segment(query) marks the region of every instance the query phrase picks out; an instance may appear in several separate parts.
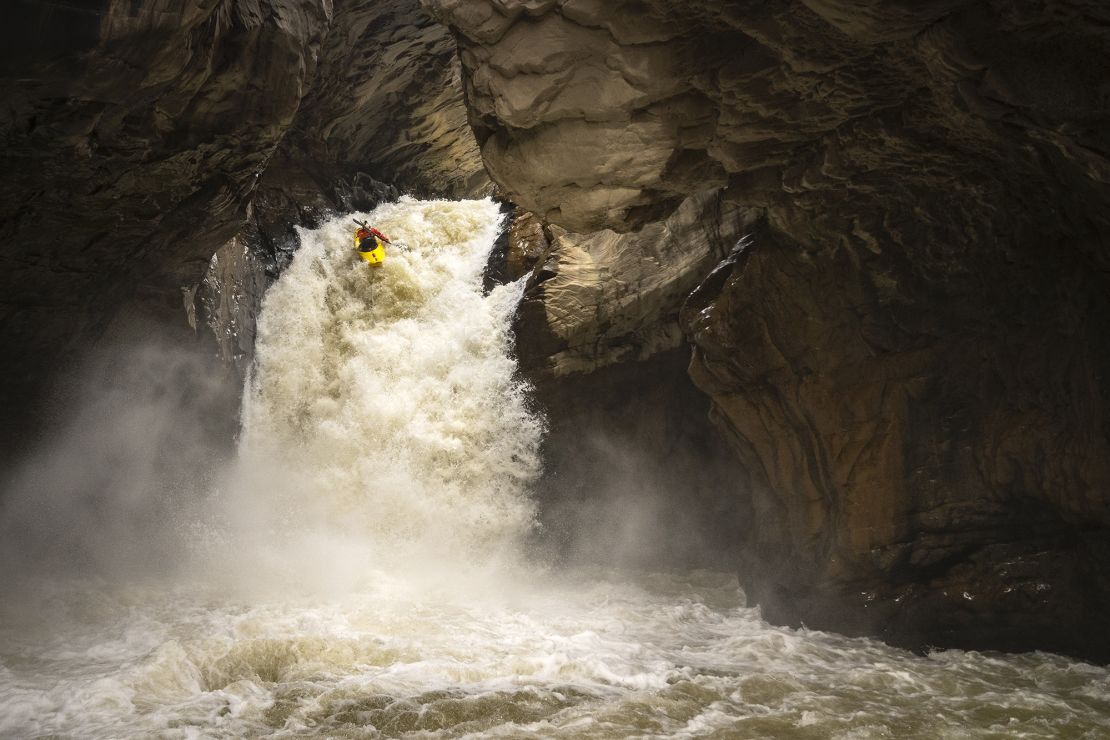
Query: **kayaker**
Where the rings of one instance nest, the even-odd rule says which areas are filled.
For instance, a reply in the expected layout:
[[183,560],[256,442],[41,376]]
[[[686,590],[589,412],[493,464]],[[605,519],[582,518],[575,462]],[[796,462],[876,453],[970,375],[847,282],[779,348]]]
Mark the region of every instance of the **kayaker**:
[[360,227],[356,233],[359,240],[359,245],[358,250],[361,252],[367,252],[371,251],[377,247],[375,237],[388,244],[392,242],[388,237],[374,227],[369,226],[367,222],[362,222]]

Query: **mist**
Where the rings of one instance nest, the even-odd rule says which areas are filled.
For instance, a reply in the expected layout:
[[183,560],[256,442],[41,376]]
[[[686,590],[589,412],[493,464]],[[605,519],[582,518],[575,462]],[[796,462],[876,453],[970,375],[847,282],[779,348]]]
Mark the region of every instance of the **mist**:
[[[500,209],[491,201],[404,201],[377,209],[374,223],[406,239],[372,275],[350,250],[349,217],[335,217],[315,230],[302,230],[298,257],[265,298],[259,323],[256,360],[245,388],[198,344],[189,350],[148,330],[144,343],[104,346],[58,389],[60,422],[44,436],[44,442],[8,474],[0,504],[4,591],[32,594],[44,580],[159,581],[167,588],[192,583],[247,599],[345,593],[373,587],[394,572],[431,587],[497,579],[489,573],[518,565],[519,545],[536,523],[529,487],[540,471],[538,448],[544,422],[528,408],[527,387],[515,376],[508,325],[522,286],[501,286],[486,295],[480,288],[486,253],[500,229]],[[241,395],[241,429],[235,422]]]
[[[259,331],[259,356],[246,388],[199,345],[187,347],[175,335],[99,349],[58,389],[60,421],[49,429],[42,444],[6,475],[0,505],[3,590],[31,589],[45,578],[195,583],[252,598],[295,593],[344,593],[364,587],[387,570],[438,583],[457,581],[462,568],[481,581],[492,570],[527,568],[731,569],[742,503],[737,494],[738,471],[707,421],[705,401],[689,384],[681,351],[629,369],[600,372],[557,412],[561,421],[539,446],[546,422],[513,369],[508,323],[521,286],[503,286],[484,298],[476,286],[483,260],[438,265],[397,256],[390,281],[373,285],[343,261],[346,227],[341,218],[317,232],[303,232],[304,255],[267,297]],[[438,287],[450,268],[461,282],[455,295]],[[439,297],[441,309],[421,309],[419,290]],[[474,333],[459,330],[459,314],[471,317]],[[423,214],[405,224],[411,233],[429,219]],[[236,422],[240,396],[243,428]]]
[[645,570],[684,570],[704,568],[734,571],[739,543],[735,535],[746,524],[748,501],[745,474],[708,419],[708,400],[693,386],[686,373],[687,352],[679,348],[648,360],[601,369],[588,376],[565,381],[558,389],[540,388],[539,397],[555,420],[542,446],[546,473],[536,487],[542,527],[534,539],[536,551],[562,567],[586,566]]
[[55,391],[55,421],[47,424],[39,444],[5,473],[0,500],[0,549],[5,586],[47,576],[117,580],[171,576],[179,571],[202,523],[204,511],[233,457],[235,404],[238,391],[230,374],[198,349],[149,336],[143,342],[102,348],[85,358]]

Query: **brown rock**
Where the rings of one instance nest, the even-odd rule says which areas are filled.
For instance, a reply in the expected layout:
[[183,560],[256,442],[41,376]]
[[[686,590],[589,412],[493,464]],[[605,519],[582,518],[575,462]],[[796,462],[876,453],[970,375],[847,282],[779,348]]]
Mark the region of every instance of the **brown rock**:
[[544,229],[544,225],[535,215],[528,212],[522,212],[514,218],[510,224],[506,258],[506,268],[508,281],[516,280],[530,273],[549,248],[549,241]]
[[[30,425],[30,406],[51,375],[109,327],[124,322],[119,311],[146,319],[173,314],[184,327],[181,288],[196,285],[216,247],[232,238],[243,222],[246,202],[260,172],[299,108],[328,20],[324,7],[314,0],[264,0],[258,3],[134,2],[103,2],[85,9],[18,3],[5,11],[5,26],[18,29],[19,43],[5,49],[0,84],[8,111],[2,122],[0,220],[5,246],[0,256],[0,372],[4,377],[4,427],[15,437]],[[54,32],[69,19],[79,35],[66,45]]]
[[[875,634],[910,644],[1054,649],[1106,658],[1110,647],[1098,625],[1110,603],[1105,549],[1110,501],[1110,343],[1110,220],[1109,13],[1102,2],[1003,3],[930,0],[914,4],[847,0],[788,2],[546,2],[425,0],[457,33],[473,125],[491,175],[510,197],[554,224],[586,232],[606,225],[628,231],[671,211],[682,198],[727,180],[726,200],[765,211],[765,222],[745,250],[711,276],[689,301],[683,325],[696,348],[692,377],[714,400],[714,416],[749,470],[754,524],[742,576],[772,618]],[[524,339],[525,354],[557,356],[597,331],[536,317],[546,330]],[[622,280],[621,255],[591,256],[588,270]]]
[[[6,380],[0,393],[0,457],[14,453],[41,414],[40,400],[56,371],[62,375],[101,337],[123,343],[156,331],[188,343],[187,307],[215,252],[239,234],[272,279],[295,244],[293,224],[313,224],[325,211],[375,203],[385,191],[379,181],[391,181],[422,192],[475,193],[489,187],[467,121],[458,84],[458,62],[451,36],[410,0],[368,4],[345,0],[231,0],[221,3],[106,0],[81,4],[9,3],[2,12],[5,44],[0,45],[0,90],[8,106],[1,123],[0,204],[0,372]],[[254,280],[249,271],[232,281],[224,274],[221,285]]]
[[553,238],[550,248],[529,279],[520,309],[516,337],[521,367],[555,376],[589,372],[606,365],[635,360],[644,360],[661,351],[674,349],[684,344],[677,318],[681,303],[707,270],[724,256],[742,234],[751,214],[725,202],[713,192],[689,198],[671,218],[626,235],[607,231],[579,235],[553,226],[548,229]]
[[[878,634],[897,644],[1012,649],[1036,647],[1104,658],[1110,654],[1097,624],[1110,606],[1105,542],[1110,462],[1101,403],[1074,404],[1096,386],[1107,355],[1096,329],[1072,325],[1078,305],[1110,319],[1110,309],[1096,282],[1076,273],[1053,298],[988,292],[949,292],[942,302],[955,316],[918,314],[912,276],[897,281],[859,268],[857,255],[842,249],[812,249],[793,242],[772,227],[766,227],[691,296],[682,317],[696,348],[691,377],[714,401],[712,414],[752,475],[754,525],[740,572],[746,588],[770,619],[853,633]],[[1030,284],[1023,268],[995,266],[1017,284]]]

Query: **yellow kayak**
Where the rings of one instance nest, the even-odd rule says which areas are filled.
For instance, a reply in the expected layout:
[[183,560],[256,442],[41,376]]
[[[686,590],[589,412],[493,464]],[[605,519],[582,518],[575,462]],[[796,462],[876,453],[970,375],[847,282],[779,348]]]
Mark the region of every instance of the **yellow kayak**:
[[374,266],[380,266],[384,259],[385,254],[384,247],[381,241],[375,237],[374,239],[376,246],[372,249],[368,251],[359,250],[360,240],[356,233],[354,237],[354,246],[360,257],[364,261]]

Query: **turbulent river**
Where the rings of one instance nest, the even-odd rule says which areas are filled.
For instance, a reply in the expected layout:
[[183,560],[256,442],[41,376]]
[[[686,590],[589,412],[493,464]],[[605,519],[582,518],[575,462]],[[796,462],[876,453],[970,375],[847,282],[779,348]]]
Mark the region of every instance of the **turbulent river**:
[[[499,229],[498,207],[490,201],[426,202],[405,199],[362,215],[399,242],[379,270],[361,263],[352,250],[350,216],[302,233],[302,249],[266,298],[260,319],[256,367],[245,397],[239,459],[220,473],[201,503],[175,509],[158,551],[173,550],[175,567],[157,579],[137,568],[131,578],[44,576],[0,605],[0,737],[432,737],[1011,738],[1110,737],[1110,671],[1048,654],[1000,655],[950,651],[918,656],[871,641],[767,625],[726,573],[651,574],[550,567],[527,557],[527,537],[537,524],[529,487],[538,473],[543,423],[532,414],[510,354],[509,322],[522,288],[513,284],[482,293],[482,270]],[[7,512],[9,532],[33,511],[49,517],[48,506],[17,498]],[[151,544],[120,549],[122,561],[142,561]],[[95,552],[111,551],[118,534],[107,527]]]

